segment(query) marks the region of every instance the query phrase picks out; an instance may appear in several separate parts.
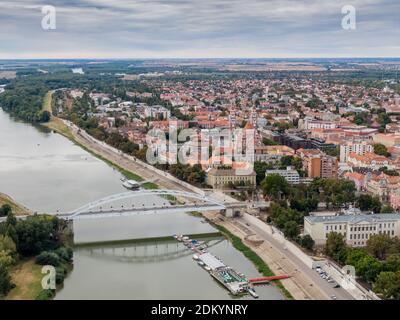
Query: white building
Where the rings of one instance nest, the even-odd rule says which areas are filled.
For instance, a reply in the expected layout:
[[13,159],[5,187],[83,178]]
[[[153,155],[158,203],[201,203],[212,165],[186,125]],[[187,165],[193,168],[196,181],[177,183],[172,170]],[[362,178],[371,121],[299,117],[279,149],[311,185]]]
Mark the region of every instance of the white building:
[[154,118],[152,119],[157,119],[161,120],[161,119],[165,120],[169,119],[171,114],[169,110],[164,107],[160,105],[155,105],[153,106],[146,106],[144,111],[145,117]]
[[400,236],[400,214],[394,213],[392,214],[377,214],[345,215],[319,216],[308,216],[304,218],[304,233],[310,235],[314,240],[316,245],[324,245],[330,232],[335,232],[343,235],[347,244],[354,247],[361,247],[366,245],[368,239],[373,235],[382,234],[386,234],[391,237]]
[[306,119],[300,121],[299,126],[299,128],[306,130],[317,129],[333,129],[337,127],[336,123],[331,121],[326,121],[308,118],[304,118]]
[[272,175],[273,174],[277,174],[283,177],[287,180],[288,183],[293,184],[299,184],[300,178],[298,171],[291,168],[292,167],[287,167],[287,169],[285,170],[266,170],[266,176]]
[[344,145],[340,145],[340,162],[343,163],[347,162],[349,153],[355,153],[359,155],[364,155],[367,153],[373,152],[373,145],[370,143],[366,141],[361,141],[363,142],[348,142]]

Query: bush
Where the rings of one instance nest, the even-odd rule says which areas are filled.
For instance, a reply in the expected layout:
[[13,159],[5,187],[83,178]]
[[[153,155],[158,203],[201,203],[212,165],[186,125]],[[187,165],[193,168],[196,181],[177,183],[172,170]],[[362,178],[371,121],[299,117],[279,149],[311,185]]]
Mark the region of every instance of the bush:
[[9,269],[7,265],[3,263],[0,263],[0,298],[2,295],[6,295],[13,287],[13,285],[11,281],[11,277],[9,271]]
[[59,258],[65,261],[66,262],[72,262],[73,254],[73,250],[69,247],[61,247],[56,250],[55,249],[55,253],[59,256]]
[[56,284],[58,284],[58,285],[63,283],[65,278],[67,274],[67,269],[65,267],[61,266],[60,266],[56,268]]
[[59,256],[54,252],[44,251],[46,252],[43,252],[36,257],[36,263],[40,265],[50,265],[56,267],[57,267],[61,264],[61,260]]
[[40,292],[36,298],[36,300],[48,300],[52,299],[52,298],[54,294],[53,290],[47,289],[48,290],[43,290]]
[[0,217],[4,217],[8,215],[10,212],[11,214],[12,209],[10,205],[6,204],[4,204],[4,205],[0,207]]

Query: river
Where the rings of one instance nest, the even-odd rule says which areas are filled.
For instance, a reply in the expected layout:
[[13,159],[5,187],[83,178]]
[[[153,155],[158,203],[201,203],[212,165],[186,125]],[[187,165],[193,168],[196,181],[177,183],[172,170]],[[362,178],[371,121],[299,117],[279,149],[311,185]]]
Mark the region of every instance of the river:
[[[119,181],[122,177],[119,172],[62,136],[45,129],[14,120],[0,108],[0,192],[7,194],[33,211],[50,213],[70,211],[95,200],[117,193],[126,192]],[[190,251],[171,255],[170,251],[182,251],[181,245],[172,241],[141,243],[133,241],[120,245],[104,245],[96,247],[77,247],[74,251],[74,268],[65,281],[63,288],[57,294],[55,299],[229,299],[233,297],[192,260]],[[74,221],[75,243],[99,241],[120,240],[167,236],[173,234],[190,234],[214,232],[214,228],[200,219],[183,213],[169,214],[142,215],[126,217]],[[210,239],[210,251],[218,256],[226,263],[249,277],[256,277],[260,275],[252,264],[225,239]],[[261,299],[283,299],[282,294],[273,286],[264,286],[256,289]],[[135,206],[144,204],[165,202],[160,198],[148,197],[135,201]],[[113,205],[131,205],[131,203],[119,203]]]

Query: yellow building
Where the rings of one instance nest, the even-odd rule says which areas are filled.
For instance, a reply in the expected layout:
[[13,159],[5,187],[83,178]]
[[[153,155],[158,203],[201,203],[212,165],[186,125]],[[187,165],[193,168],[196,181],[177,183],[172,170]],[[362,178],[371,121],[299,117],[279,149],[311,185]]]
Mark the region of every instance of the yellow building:
[[207,184],[215,189],[227,187],[231,184],[236,184],[234,185],[242,184],[245,186],[256,186],[256,174],[253,170],[250,174],[239,174],[237,170],[229,169],[214,168],[209,170],[207,174]]

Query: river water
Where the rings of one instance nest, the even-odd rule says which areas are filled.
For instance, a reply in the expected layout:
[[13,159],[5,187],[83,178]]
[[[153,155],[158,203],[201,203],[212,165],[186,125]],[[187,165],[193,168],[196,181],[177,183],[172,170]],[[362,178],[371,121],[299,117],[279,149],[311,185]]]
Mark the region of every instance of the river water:
[[[68,212],[85,204],[110,195],[127,191],[121,185],[121,174],[59,134],[12,119],[0,109],[0,190],[34,211],[47,213]],[[178,244],[171,241],[140,243],[133,241],[122,244],[106,245],[94,247],[77,247],[74,252],[74,268],[65,281],[64,286],[56,295],[56,299],[232,299],[233,297],[192,260],[192,254]],[[74,222],[75,243],[100,241],[133,239],[168,236],[172,234],[192,234],[214,232],[214,228],[200,219],[183,213],[169,214],[142,215],[115,218],[80,220]],[[256,277],[260,275],[252,264],[225,239],[209,239],[210,251],[218,256],[227,264],[249,277]],[[282,299],[281,293],[272,285],[256,288],[261,299]],[[147,197],[135,200],[135,205],[166,202],[162,198]],[[122,205],[127,206],[133,203],[113,203],[114,208]]]

